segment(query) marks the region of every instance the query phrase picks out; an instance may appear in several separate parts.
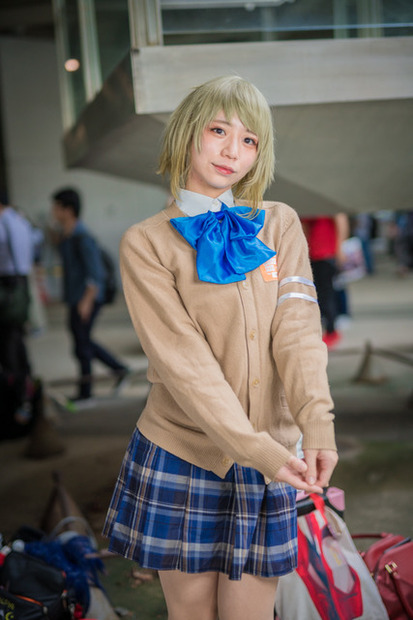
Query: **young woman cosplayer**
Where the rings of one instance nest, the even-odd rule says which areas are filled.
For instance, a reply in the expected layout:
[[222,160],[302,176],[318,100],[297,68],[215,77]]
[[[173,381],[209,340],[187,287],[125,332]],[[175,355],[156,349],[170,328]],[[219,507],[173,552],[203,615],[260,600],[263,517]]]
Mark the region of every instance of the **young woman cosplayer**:
[[[296,564],[296,489],[322,493],[337,462],[332,407],[326,372],[327,350],[322,342],[320,317],[308,256],[307,246],[297,214],[286,204],[260,201],[272,179],[274,162],[271,113],[265,98],[253,85],[237,76],[217,78],[194,89],[173,112],[166,129],[160,161],[160,173],[169,173],[173,203],[163,211],[129,228],[121,242],[121,273],[129,311],[139,339],[149,361],[150,392],[125,456],[103,530],[110,539],[110,549],[148,568],[158,570],[170,620],[272,620],[277,577],[293,570]],[[296,457],[296,445],[302,434],[303,459]]]

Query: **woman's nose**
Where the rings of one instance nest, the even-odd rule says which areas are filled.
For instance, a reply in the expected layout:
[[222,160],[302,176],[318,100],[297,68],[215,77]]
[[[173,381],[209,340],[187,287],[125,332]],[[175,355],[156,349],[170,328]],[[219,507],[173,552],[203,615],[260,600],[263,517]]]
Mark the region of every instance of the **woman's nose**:
[[238,157],[239,152],[238,141],[235,139],[228,139],[225,144],[223,150],[223,154],[232,159],[237,159]]

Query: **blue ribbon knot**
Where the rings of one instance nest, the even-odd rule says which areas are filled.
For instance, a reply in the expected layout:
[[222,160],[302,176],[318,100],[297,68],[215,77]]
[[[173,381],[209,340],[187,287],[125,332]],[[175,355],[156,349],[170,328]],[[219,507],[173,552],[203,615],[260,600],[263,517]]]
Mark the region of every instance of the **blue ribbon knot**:
[[223,203],[220,212],[208,212],[195,216],[174,218],[169,221],[175,228],[197,252],[196,263],[198,276],[201,281],[223,284],[239,281],[246,279],[245,273],[250,272],[277,254],[255,237],[264,225],[265,213],[262,209],[251,219],[242,216],[247,214],[252,210],[248,207],[228,207]]

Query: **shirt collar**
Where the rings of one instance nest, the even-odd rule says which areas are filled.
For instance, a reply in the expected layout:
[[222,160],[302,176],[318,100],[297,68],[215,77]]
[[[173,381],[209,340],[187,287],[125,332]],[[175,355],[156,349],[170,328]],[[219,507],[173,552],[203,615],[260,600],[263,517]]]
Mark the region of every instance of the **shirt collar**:
[[176,201],[177,205],[184,213],[190,217],[211,211],[215,212],[220,211],[223,202],[228,207],[234,207],[234,198],[231,189],[227,190],[216,199],[184,189],[180,189],[178,201]]

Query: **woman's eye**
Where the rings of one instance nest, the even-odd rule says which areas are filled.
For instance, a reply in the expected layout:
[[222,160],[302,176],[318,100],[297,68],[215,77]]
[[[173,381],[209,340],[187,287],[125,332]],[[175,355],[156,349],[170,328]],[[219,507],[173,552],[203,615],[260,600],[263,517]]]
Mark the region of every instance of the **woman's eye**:
[[255,139],[251,137],[246,137],[244,141],[245,141],[246,144],[257,147],[258,145],[258,141]]
[[224,135],[225,133],[223,128],[219,127],[213,127],[212,126],[211,131],[219,135]]

